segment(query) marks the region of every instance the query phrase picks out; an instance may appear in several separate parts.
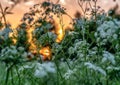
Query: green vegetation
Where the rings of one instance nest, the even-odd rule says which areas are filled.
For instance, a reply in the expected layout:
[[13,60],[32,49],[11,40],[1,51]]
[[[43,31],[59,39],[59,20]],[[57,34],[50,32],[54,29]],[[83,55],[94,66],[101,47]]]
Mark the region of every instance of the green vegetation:
[[[22,19],[22,23],[14,30],[7,24],[5,15],[12,12],[8,12],[6,7],[4,11],[1,5],[1,13],[2,15],[0,23],[0,74],[0,85],[120,85],[120,41],[120,18],[119,20],[120,15],[115,13],[116,9],[113,9],[106,13],[98,6],[96,4],[98,0],[88,1],[83,0],[78,0],[79,5],[82,11],[82,13],[77,12],[75,20],[69,15],[67,14],[66,9],[59,4],[55,4],[48,1],[42,2],[44,3],[34,5],[28,13],[25,13]],[[55,42],[59,34],[54,33],[55,28],[54,17],[57,17],[64,36],[61,42]],[[40,49],[47,46],[49,46],[51,53],[50,52],[51,59],[45,60],[42,58],[46,56],[40,54]],[[73,27],[69,30],[64,30],[63,15],[65,15],[71,18],[72,22],[70,25]],[[32,33],[32,38],[30,43],[29,41],[29,30],[34,30],[30,33]],[[83,3],[89,3],[89,7],[83,8]],[[31,50],[31,42],[36,46]],[[92,7],[91,1],[95,5]],[[87,16],[89,12],[89,17]],[[12,34],[12,36],[9,35]]]

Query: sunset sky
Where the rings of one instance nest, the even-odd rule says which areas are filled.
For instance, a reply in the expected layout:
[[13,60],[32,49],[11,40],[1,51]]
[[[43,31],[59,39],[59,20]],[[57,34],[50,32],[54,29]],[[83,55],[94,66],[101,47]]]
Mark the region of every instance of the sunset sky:
[[[29,10],[29,7],[31,7],[35,4],[43,1],[45,0],[30,0],[30,1],[25,3],[21,2],[20,4],[16,5],[16,7],[11,11],[15,14],[9,15],[7,15],[7,21],[11,23],[13,26],[13,27],[17,26],[20,22],[21,17],[22,19],[23,14]],[[75,12],[80,10],[80,7],[78,5],[77,0],[60,0],[60,2],[59,3],[65,7],[67,8],[68,15],[69,13],[72,17],[73,16]],[[112,7],[113,7],[118,3],[120,3],[120,0],[116,0],[116,2],[113,2],[113,0],[98,0],[98,4],[104,9],[106,10],[106,11]],[[6,6],[9,6],[14,3],[10,2],[10,0],[0,0],[0,2],[2,5],[4,9]],[[55,2],[58,0],[52,0],[51,1]]]

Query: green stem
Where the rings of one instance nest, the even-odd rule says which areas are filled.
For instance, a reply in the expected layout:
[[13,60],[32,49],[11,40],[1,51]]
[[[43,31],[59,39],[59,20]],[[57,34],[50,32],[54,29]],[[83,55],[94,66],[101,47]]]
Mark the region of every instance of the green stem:
[[20,78],[20,74],[19,74],[17,66],[15,65],[16,70],[18,77],[19,81],[19,85],[20,85],[21,79]]
[[5,85],[7,85],[8,81],[9,75],[11,69],[14,65],[13,63],[7,70],[6,78],[5,81]]
[[109,85],[109,80],[108,75],[108,71],[106,69],[106,75],[107,73],[106,78],[106,85]]
[[11,81],[12,85],[16,85],[14,83],[13,76],[14,78],[13,74],[12,67],[10,71],[11,71]]
[[58,65],[56,61],[55,60],[55,64],[57,68],[57,71],[62,79],[63,79],[63,78]]

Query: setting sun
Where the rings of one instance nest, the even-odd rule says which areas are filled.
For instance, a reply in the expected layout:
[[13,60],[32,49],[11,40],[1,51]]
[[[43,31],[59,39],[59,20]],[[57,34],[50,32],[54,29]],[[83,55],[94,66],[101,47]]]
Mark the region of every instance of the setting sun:
[[45,46],[47,47],[43,47],[40,49],[40,53],[43,57],[43,60],[50,60],[52,55],[51,54],[51,50],[49,46]]

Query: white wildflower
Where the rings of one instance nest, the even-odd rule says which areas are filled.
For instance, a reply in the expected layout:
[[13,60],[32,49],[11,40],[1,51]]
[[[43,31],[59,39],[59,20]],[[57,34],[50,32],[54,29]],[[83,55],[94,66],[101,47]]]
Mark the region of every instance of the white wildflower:
[[98,48],[96,47],[94,47],[90,50],[88,50],[88,51],[89,54],[87,55],[91,56],[95,56],[97,53]]
[[67,64],[63,61],[61,61],[60,64],[60,69],[64,69],[62,68],[68,69],[68,68]]
[[11,52],[13,55],[17,54],[18,51],[15,49],[13,50],[11,50]]
[[113,54],[109,53],[108,51],[104,51],[103,53],[103,57],[102,62],[105,63],[103,62],[109,61],[113,64],[115,64],[115,59],[113,58],[115,58]]
[[16,46],[11,45],[10,48],[12,49],[16,49]]
[[89,50],[89,55],[96,55],[96,52],[98,51],[93,51]]
[[56,72],[54,63],[50,62],[46,62],[42,64],[42,65],[47,72],[54,73]]
[[10,32],[11,32],[13,31],[9,28],[5,28],[1,31],[0,35],[1,33],[1,37],[2,35],[4,39],[8,39]]
[[115,47],[117,49],[119,49],[120,45],[119,47],[119,44],[116,44]]
[[32,68],[32,66],[30,65],[24,65],[23,68],[28,69]]
[[47,72],[42,69],[38,69],[36,70],[35,71],[34,76],[38,77],[39,78],[45,77],[47,74]]
[[73,31],[69,31],[68,34],[71,35],[75,35],[80,33],[78,33]]
[[117,67],[109,66],[108,65],[107,70],[120,70],[120,67]]
[[24,52],[22,55],[23,58],[26,58],[27,56],[27,52]]
[[24,51],[25,49],[22,47],[18,47],[19,52],[20,51]]
[[88,48],[89,44],[85,41],[75,41],[74,46],[75,51],[77,51],[81,49],[81,50],[86,49],[87,46]]
[[34,76],[41,78],[41,77],[45,77],[47,74],[47,73],[44,69],[40,63],[36,63],[35,65],[35,69]]
[[69,79],[74,72],[72,70],[68,70],[64,75],[63,77],[67,80],[68,79]]
[[[117,40],[118,36],[117,31],[119,31],[120,25],[120,21],[118,21],[115,19],[111,21],[104,21],[103,25],[102,23],[97,29],[97,33],[96,31],[94,35],[96,38],[100,38],[102,43],[100,44],[104,44],[108,42],[106,41],[113,42],[115,40]],[[104,40],[105,39],[107,40]]]
[[115,40],[119,37],[118,36],[117,34],[114,34],[113,37]]
[[[2,59],[5,60],[10,59],[14,59],[18,58],[18,61],[20,58],[20,61],[26,58],[23,57],[23,54],[25,57],[26,53],[25,51],[21,52],[20,52],[16,46],[8,46],[2,49],[0,55],[2,61]],[[11,60],[11,62],[12,62],[12,61]]]
[[82,56],[83,58],[85,54],[80,51],[77,51],[77,56],[82,58]]
[[35,68],[34,76],[35,74],[35,76],[40,78],[43,77],[47,76],[49,72],[50,73],[55,73],[56,71],[54,64],[55,63],[49,62],[43,62],[45,63],[40,64],[42,63],[36,63]]
[[68,50],[68,52],[71,56],[72,53],[73,55],[75,51],[73,47],[70,47]]
[[106,76],[106,73],[102,68],[95,65],[89,62],[85,62],[85,64],[84,65],[88,67],[88,68],[99,72],[105,76]]
[[10,59],[14,58],[11,54],[9,57],[10,58],[12,58]]

